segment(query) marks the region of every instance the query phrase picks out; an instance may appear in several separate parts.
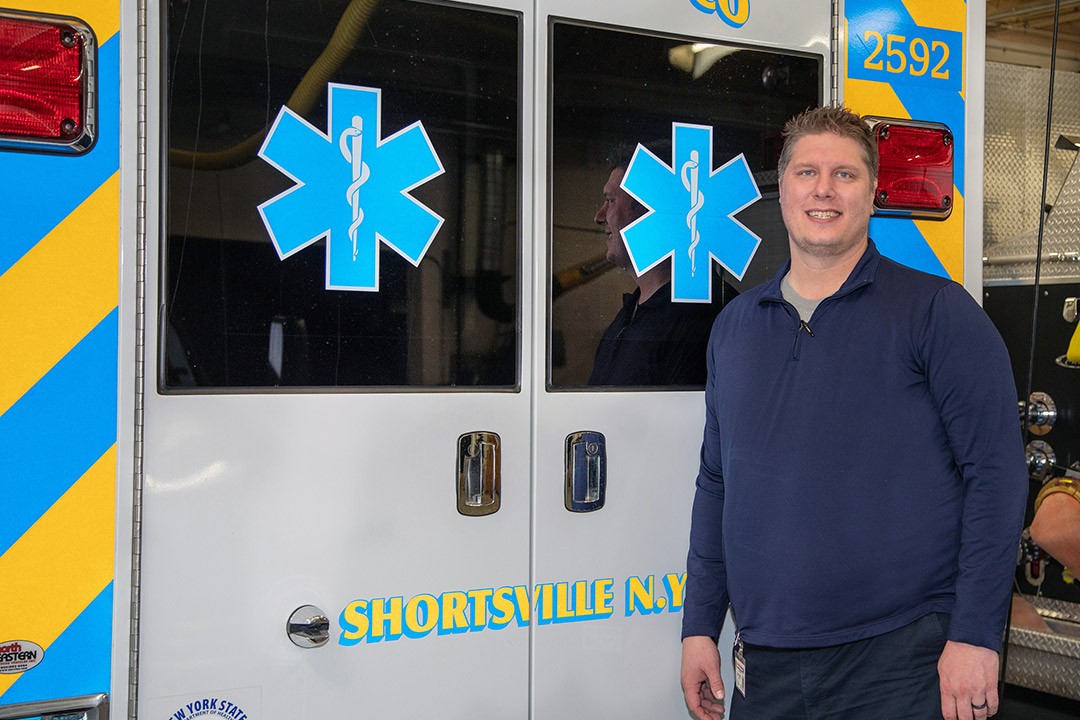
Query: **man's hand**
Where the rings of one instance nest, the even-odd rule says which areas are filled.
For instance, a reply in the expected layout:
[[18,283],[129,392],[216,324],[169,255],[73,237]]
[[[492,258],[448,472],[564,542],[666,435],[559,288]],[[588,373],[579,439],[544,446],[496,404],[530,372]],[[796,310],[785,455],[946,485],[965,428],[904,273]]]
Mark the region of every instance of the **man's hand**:
[[725,710],[723,702],[725,692],[720,672],[720,659],[717,643],[707,636],[691,636],[683,640],[681,675],[681,683],[686,704],[691,716],[700,720],[723,720]]
[[[945,720],[980,720],[996,714],[999,706],[998,690],[999,654],[987,648],[948,640],[938,664],[940,683],[942,713]],[[686,655],[684,646],[684,669]]]

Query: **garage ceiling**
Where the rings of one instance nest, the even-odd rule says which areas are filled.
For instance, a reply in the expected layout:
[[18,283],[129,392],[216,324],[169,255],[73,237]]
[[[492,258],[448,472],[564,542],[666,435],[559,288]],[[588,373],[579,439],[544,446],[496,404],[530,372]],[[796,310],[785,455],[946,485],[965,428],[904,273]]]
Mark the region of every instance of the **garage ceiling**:
[[[1049,68],[1054,21],[1055,2],[1046,0],[986,0],[986,60]],[[1060,10],[1057,55],[1057,71],[1080,72],[1080,0],[1060,0]]]

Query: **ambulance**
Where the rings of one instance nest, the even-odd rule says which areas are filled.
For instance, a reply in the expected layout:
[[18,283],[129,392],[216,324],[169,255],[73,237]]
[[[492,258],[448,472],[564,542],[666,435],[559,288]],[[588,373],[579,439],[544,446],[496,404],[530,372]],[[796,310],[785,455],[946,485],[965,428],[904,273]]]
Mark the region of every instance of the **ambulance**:
[[[703,423],[703,383],[590,384],[597,346],[641,275],[668,263],[664,301],[714,307],[773,275],[787,257],[775,172],[785,121],[807,108],[837,102],[872,117],[884,164],[871,235],[887,256],[980,289],[984,5],[956,0],[215,0],[15,0],[0,10],[0,466],[0,719],[383,718],[671,718],[685,713],[678,679],[688,526]],[[631,151],[620,185],[645,211],[630,228],[597,225],[614,152]],[[623,242],[632,264],[614,268],[606,241]],[[730,619],[719,641],[727,656],[735,629]]]

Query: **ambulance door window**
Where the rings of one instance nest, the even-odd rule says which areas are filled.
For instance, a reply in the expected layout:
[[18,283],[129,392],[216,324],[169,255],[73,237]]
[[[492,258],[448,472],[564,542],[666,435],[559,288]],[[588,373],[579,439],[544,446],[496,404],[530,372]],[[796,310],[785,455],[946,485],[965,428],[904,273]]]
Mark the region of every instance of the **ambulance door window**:
[[168,143],[162,260],[161,392],[247,391],[270,392],[287,388],[398,389],[435,388],[516,390],[520,385],[520,132],[522,19],[519,14],[437,2],[323,0],[319,3],[192,0],[164,3],[167,61],[164,100]]
[[777,167],[784,123],[799,112],[820,104],[821,58],[562,22],[551,23],[551,82],[550,287],[548,387],[554,390],[703,388],[707,339],[715,315],[732,297],[772,276],[789,255],[778,202]]

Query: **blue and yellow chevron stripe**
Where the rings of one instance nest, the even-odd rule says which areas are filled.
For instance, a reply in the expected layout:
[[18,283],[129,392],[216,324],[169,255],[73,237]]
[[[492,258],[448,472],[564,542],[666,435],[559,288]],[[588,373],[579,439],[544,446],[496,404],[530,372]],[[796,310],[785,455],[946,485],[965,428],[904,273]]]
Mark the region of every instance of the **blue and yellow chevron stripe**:
[[45,649],[43,662],[22,674],[0,674],[0,705],[110,692],[117,421],[119,230],[119,98],[120,51],[119,0],[19,0],[14,9],[75,16],[91,27],[98,40],[98,142],[87,155],[73,157],[0,152],[0,380],[0,503],[5,521],[0,527],[0,580],[5,590],[0,609],[0,641],[31,641]]
[[954,136],[954,197],[952,215],[943,221],[871,218],[870,234],[883,254],[912,267],[963,282],[964,254],[964,160],[966,147],[964,77],[967,6],[965,0],[846,0],[844,9],[845,31],[845,57],[844,104],[862,114],[938,122],[948,125]]

